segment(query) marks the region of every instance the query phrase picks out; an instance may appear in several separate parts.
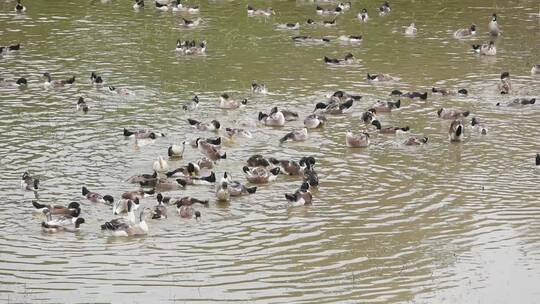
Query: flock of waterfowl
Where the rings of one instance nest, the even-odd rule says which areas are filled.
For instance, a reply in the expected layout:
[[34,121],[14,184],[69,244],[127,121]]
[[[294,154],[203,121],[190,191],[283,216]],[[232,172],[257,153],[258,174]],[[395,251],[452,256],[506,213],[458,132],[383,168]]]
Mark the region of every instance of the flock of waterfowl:
[[[227,161],[227,153],[221,149],[222,139],[251,138],[252,134],[247,128],[225,127],[216,119],[209,121],[199,121],[188,117],[188,122],[194,132],[215,132],[215,137],[199,137],[194,140],[171,145],[166,152],[170,160],[183,159],[185,150],[190,147],[199,151],[201,158],[178,168],[171,168],[167,159],[161,156],[153,163],[153,173],[132,176],[127,181],[140,186],[138,190],[124,192],[118,200],[110,195],[103,195],[82,187],[81,194],[92,203],[110,205],[115,218],[102,224],[100,228],[114,236],[144,235],[148,233],[147,215],[151,214],[153,220],[169,218],[168,205],[175,206],[179,217],[189,219],[202,217],[196,206],[209,206],[209,201],[188,196],[182,197],[167,197],[162,193],[201,184],[214,185],[217,201],[228,201],[237,196],[254,194],[258,188],[253,185],[270,183],[283,174],[298,176],[299,188],[283,196],[291,205],[311,205],[313,197],[312,189],[318,187],[319,181],[315,167],[317,162],[314,157],[306,156],[296,160],[252,155],[242,169],[247,183],[232,179],[230,173],[224,172],[217,177],[213,170],[220,162]],[[378,101],[362,113],[361,120],[366,126],[362,132],[347,131],[344,135],[344,144],[351,148],[364,148],[370,145],[370,132],[378,132],[386,134],[406,134],[401,144],[410,146],[428,144],[428,137],[407,135],[410,126],[387,126],[380,123],[385,114],[400,108],[402,99],[388,101]],[[21,181],[22,190],[34,191],[36,199],[32,205],[47,217],[41,224],[44,232],[70,231],[75,233],[85,221],[81,216],[81,204],[72,201],[68,206],[39,203],[39,180],[24,171]],[[363,97],[339,90],[326,97],[327,101],[316,103],[313,112],[303,117],[304,128],[287,133],[279,141],[279,145],[291,141],[305,141],[308,137],[308,129],[324,128],[328,123],[327,115],[341,115],[351,112],[354,103]],[[448,139],[454,142],[462,141],[468,124],[477,132],[484,135],[488,134],[488,128],[479,117],[471,117],[469,110],[441,108],[435,112],[440,119],[449,120]],[[257,119],[261,126],[282,127],[289,121],[300,119],[301,114],[290,110],[272,107],[268,113],[258,112]],[[207,41],[177,40],[176,51],[184,56],[206,54]],[[199,6],[186,6],[179,1],[157,0],[152,4],[157,10],[199,14]],[[155,130],[130,130],[126,128],[119,135],[141,142],[158,140],[166,135]],[[237,99],[223,93],[219,98],[219,109],[234,110],[248,105],[248,99]],[[112,93],[123,95],[133,94],[129,89],[106,85],[101,75],[92,71],[89,82],[98,87],[103,86]],[[54,79],[50,73],[45,72],[43,86],[53,89],[75,84],[75,76],[61,80]],[[350,1],[331,8],[316,7],[314,13],[321,15],[338,15],[352,9]],[[492,40],[486,44],[472,45],[473,50],[483,56],[496,56],[496,43]],[[403,92],[395,90],[390,93],[392,97],[427,100],[428,92]],[[509,72],[501,72],[498,88],[500,94],[509,94],[512,90]],[[331,65],[352,63],[356,60],[350,52],[342,58],[323,57],[324,63]],[[455,90],[433,87],[431,93],[445,96],[469,94],[466,88]],[[536,98],[516,98],[505,104],[497,103],[497,106],[525,106],[535,104]],[[328,43],[330,39],[307,36],[295,36],[291,39],[297,43]],[[248,5],[246,13],[250,16],[270,16],[276,13],[272,8],[258,9]],[[454,37],[459,39],[476,35],[477,26],[473,24],[469,27],[455,31]],[[497,22],[497,15],[493,14],[488,25],[489,34],[493,39],[502,33]],[[16,80],[0,79],[0,85],[24,88],[29,83],[22,77]],[[374,82],[395,81],[397,77],[386,74],[368,74],[367,81]],[[197,111],[200,101],[197,95],[181,107],[188,113]],[[266,85],[252,81],[251,88],[252,94],[267,94]],[[320,22],[308,19],[306,25],[336,26],[336,18]],[[390,3],[386,0],[378,10],[378,16],[384,16],[391,13]],[[279,29],[297,30],[302,26],[300,22],[275,25]],[[88,113],[89,107],[82,96],[76,103],[76,109]],[[364,8],[357,13],[358,22],[369,22],[368,10]],[[0,53],[17,52],[21,44],[0,47]],[[182,18],[183,25],[190,27],[199,25],[203,20]],[[339,36],[339,40],[362,42],[362,35]],[[144,207],[147,196],[156,196],[157,204],[152,208]],[[406,28],[404,35],[416,35],[417,30],[414,23]],[[26,12],[26,7],[18,0],[14,11],[20,13]],[[139,10],[145,8],[145,0],[135,0],[134,9]],[[540,74],[540,65],[533,65],[531,74]],[[540,167],[540,154],[536,154],[536,165]]]

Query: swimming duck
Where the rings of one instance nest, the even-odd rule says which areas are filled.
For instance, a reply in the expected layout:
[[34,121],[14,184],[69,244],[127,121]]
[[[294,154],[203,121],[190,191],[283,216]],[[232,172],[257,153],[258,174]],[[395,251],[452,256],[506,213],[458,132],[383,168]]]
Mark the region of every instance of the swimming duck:
[[359,14],[358,12],[357,18],[362,22],[367,22],[369,18],[368,13],[366,8],[363,8]]
[[183,41],[177,40],[176,48],[175,50],[185,55],[201,55],[206,53],[207,44],[206,40],[201,41],[198,45],[195,40],[189,41],[187,40]]
[[27,86],[27,81],[26,79],[21,77],[15,81],[11,81],[2,79],[0,77],[0,87],[14,87],[23,88]]
[[158,203],[154,208],[152,215],[152,219],[166,219],[167,217],[167,208],[163,201],[163,195],[160,193],[158,193],[156,197]]
[[104,196],[98,193],[89,191],[84,185],[82,188],[82,195],[84,196],[90,201],[94,203],[101,203],[113,205],[114,201],[113,197],[110,195],[106,195]]
[[273,9],[272,8],[264,9],[256,9],[249,5],[247,7],[247,12],[248,16],[268,16],[275,15],[275,13]]
[[536,98],[516,98],[504,104],[502,104],[499,102],[495,105],[498,106],[504,105],[507,106],[512,107],[517,106],[530,105],[535,104]]
[[157,159],[153,164],[153,170],[156,172],[161,173],[165,173],[168,169],[168,164],[166,160],[160,155]]
[[300,23],[298,22],[294,23],[290,23],[280,24],[276,25],[276,28],[278,29],[295,30],[301,29],[300,28]]
[[144,0],[134,0],[135,4],[134,2],[133,7],[135,9],[139,9],[144,7]]
[[202,122],[192,119],[188,118],[188,123],[194,128],[195,128],[200,131],[216,131],[216,132],[220,129],[221,125],[217,120],[213,120],[209,123]]
[[409,36],[413,36],[417,34],[417,28],[416,28],[414,23],[411,23],[405,30],[405,35]]
[[502,72],[500,78],[500,82],[498,86],[498,88],[500,92],[500,94],[509,94],[512,88],[512,85],[511,85],[509,72]]
[[433,87],[432,90],[433,93],[438,93],[442,94],[442,96],[456,95],[465,96],[469,93],[468,92],[466,89],[460,89],[456,91],[446,89],[442,88],[437,88]]
[[118,88],[114,86],[108,86],[109,92],[117,94],[123,96],[128,96],[133,94],[131,91],[126,88]]
[[[227,185],[227,190],[229,194],[229,196],[239,196],[252,194],[256,192],[257,188],[258,187],[248,187],[244,185],[238,181],[233,181],[231,175],[226,172],[225,172],[223,177],[221,180],[221,184],[219,188],[223,188],[223,183],[224,181]],[[216,194],[217,197],[220,198],[220,196],[226,198],[227,194],[226,193],[222,193],[218,195],[218,193],[220,189],[217,189]]]
[[324,38],[316,38],[309,36],[295,36],[291,38],[293,39],[292,40],[297,43],[310,43],[315,44],[322,43],[326,43],[330,42],[330,39]]
[[394,109],[400,108],[401,102],[400,100],[395,101],[397,102],[387,101],[378,101],[374,104],[372,108],[376,110],[376,113],[383,112],[390,112]]
[[123,135],[126,137],[133,137],[136,139],[155,139],[158,137],[165,137],[165,134],[163,133],[146,130],[139,130],[131,131],[125,128],[123,130]]
[[298,113],[290,110],[282,109],[281,111],[283,114],[286,121],[294,121],[298,119],[299,117]]
[[195,95],[191,100],[191,101],[185,103],[182,107],[183,110],[188,111],[193,111],[197,109],[199,104],[199,99],[197,95]]
[[9,45],[4,47],[5,46],[1,46],[0,49],[0,55],[3,52],[10,53],[8,52],[16,51],[20,50],[20,43],[16,43],[18,44]]
[[137,236],[144,235],[148,234],[148,227],[144,216],[152,211],[150,208],[144,208],[141,212],[139,216],[139,222],[137,223],[130,224],[123,222],[115,222],[111,221],[101,225],[101,229],[108,232],[113,236],[121,236],[125,237],[130,236]]
[[[216,179],[215,174],[214,172],[211,172],[209,176],[201,177],[194,176],[190,175],[186,175],[175,180],[179,183],[187,185],[206,185],[215,183]],[[184,182],[179,182],[179,180],[183,181]]]
[[533,65],[531,69],[531,73],[532,75],[536,75],[540,74],[540,64],[537,64]]
[[472,117],[471,121],[471,125],[472,125],[474,131],[483,135],[485,135],[488,133],[488,129],[486,125],[481,122],[480,121],[477,117]]
[[245,174],[246,178],[250,183],[261,184],[271,182],[275,180],[280,172],[280,168],[278,167],[271,169],[270,170],[264,167],[260,167],[250,168],[244,165],[243,170]]
[[245,98],[241,100],[236,100],[231,98],[228,94],[225,93],[220,96],[220,108],[223,109],[237,109],[246,105],[248,101]]
[[310,129],[318,128],[322,128],[326,123],[327,119],[324,115],[319,115],[314,113],[307,116],[304,120],[304,127]]
[[353,4],[349,1],[345,2],[341,2],[336,6],[338,7],[343,11],[345,11],[350,10],[350,9],[352,5]]
[[168,177],[176,177],[181,176],[179,177],[197,175],[200,173],[200,166],[197,164],[190,162],[188,164],[168,172],[165,175]]
[[336,19],[332,19],[334,20],[323,20],[321,24],[326,27],[331,27],[336,26]]
[[266,94],[268,92],[265,84],[259,84],[255,81],[257,80],[253,80],[251,84],[251,90],[253,93]]
[[17,0],[17,3],[14,10],[18,13],[22,13],[26,11],[26,8],[23,4],[22,6],[21,0]]
[[408,146],[421,145],[426,144],[428,141],[428,137],[413,136],[409,136],[403,143],[403,144]]
[[187,184],[187,182],[186,181],[182,179],[170,180],[166,178],[156,178],[158,179],[147,180],[139,182],[140,186],[143,187],[152,187],[152,188],[162,192],[168,191],[172,191],[176,190],[180,188],[185,188]]
[[296,130],[288,133],[278,141],[280,141],[280,143],[283,143],[288,140],[297,141],[304,141],[307,139],[308,135],[307,128],[303,128],[302,130]]
[[388,1],[385,1],[381,7],[379,7],[379,15],[382,16],[384,16],[391,12],[390,6]]
[[199,13],[200,9],[200,8],[198,5],[194,6],[184,6],[181,2],[180,0],[176,0],[174,4],[173,2],[173,6],[172,11],[175,12],[185,12],[193,14]]
[[371,124],[376,118],[376,109],[372,108],[371,108],[362,113],[361,120],[366,124]]
[[339,6],[338,6],[333,9],[329,9],[323,8],[317,4],[316,9],[317,14],[322,15],[336,14],[340,14],[343,13],[343,9]]
[[84,218],[77,218],[73,224],[64,225],[56,224],[49,223],[44,221],[41,223],[42,229],[42,231],[47,233],[51,233],[64,232],[62,231],[75,233],[79,231],[80,231],[80,225],[84,223],[86,223],[85,222]]
[[458,119],[455,119],[451,124],[448,132],[450,141],[454,142],[461,141],[463,140],[464,130],[464,126],[462,121]]
[[56,205],[49,205],[41,204],[36,201],[32,201],[32,205],[36,208],[38,212],[44,213],[50,215],[60,215],[72,217],[78,217],[80,213],[80,204],[76,202],[71,202],[68,206]]
[[268,167],[271,165],[268,159],[267,159],[261,155],[257,154],[255,154],[248,158],[247,163],[248,166],[253,167],[260,167],[258,166],[264,167]]
[[246,138],[252,138],[252,135],[250,131],[244,129],[236,128],[226,128],[226,133],[229,138],[239,137]]
[[334,102],[341,102],[348,101],[349,99],[358,100],[359,100],[363,97],[359,95],[353,95],[345,92],[341,90],[337,90],[339,91],[335,91],[330,97],[329,95],[329,101]]
[[200,168],[213,169],[214,163],[213,161],[206,157],[201,157],[203,158],[198,159],[196,163]]
[[414,91],[412,92],[408,92],[400,95],[400,96],[409,98],[413,99],[418,98],[422,100],[426,100],[428,96],[428,93],[426,92],[422,93]]
[[494,36],[498,36],[501,32],[499,28],[499,26],[497,22],[497,17],[496,13],[493,13],[491,20],[489,23],[488,27],[489,29],[490,35]]
[[266,113],[259,112],[258,120],[267,126],[281,127],[285,125],[285,120],[286,122],[284,115],[281,111],[279,111],[277,107],[273,107],[270,112],[269,114],[264,114]]
[[184,18],[182,18],[184,28],[185,27],[194,27],[199,26],[202,20],[201,18],[198,18],[191,20]]
[[324,56],[324,62],[327,64],[349,64],[354,63],[354,57],[351,53],[347,53],[344,57],[343,59],[331,58]]
[[216,148],[215,146],[207,142],[200,139],[196,139],[198,140],[196,141],[198,150],[204,155],[213,161],[216,161],[220,159],[226,159],[227,156],[226,153],[220,154],[220,153]]
[[75,76],[65,80],[52,80],[50,73],[46,72],[43,75],[46,79],[44,83],[44,86],[47,87],[62,87],[68,84],[73,84],[75,81]]
[[200,138],[201,137],[189,141],[189,145],[194,148],[197,148],[197,140],[202,140],[212,145],[216,146],[220,146],[221,144],[221,137],[209,138]]
[[454,33],[454,37],[458,39],[469,37],[476,34],[476,26],[477,25],[473,24],[468,28],[460,29],[455,32]]
[[168,151],[168,156],[171,158],[182,158],[185,150],[185,146],[186,142],[184,140],[181,145],[177,145],[173,144],[174,145],[169,146]]
[[345,140],[347,147],[356,148],[364,148],[369,146],[370,142],[369,138],[370,136],[367,132],[363,132],[357,135],[353,134],[351,130],[346,131],[346,140]]
[[220,182],[218,187],[216,187],[216,196],[218,200],[218,201],[225,202],[230,200],[230,196],[231,196],[228,185],[228,183],[223,177],[221,182]]
[[367,80],[370,81],[382,82],[389,81],[393,81],[399,79],[388,74],[371,74],[367,73]]
[[350,111],[352,108],[354,101],[353,99],[350,99],[346,101],[341,103],[340,102],[332,101],[326,104],[327,103],[320,102],[316,104],[314,112],[317,111],[321,111],[328,114],[333,115],[337,115],[344,114]]
[[21,188],[22,190],[35,191],[39,190],[39,183],[40,183],[39,179],[35,178],[32,177],[28,172],[24,172],[22,175],[21,182]]
[[155,1],[155,8],[160,11],[164,11],[162,12],[168,11],[169,8],[167,4],[163,4],[157,1]]
[[302,174],[305,167],[306,167],[305,163],[301,166],[298,162],[290,160],[279,160],[272,157],[268,159],[268,161],[275,166],[280,168],[280,173],[290,175],[298,175]]
[[441,108],[437,111],[438,117],[439,117],[443,119],[453,119],[453,120],[465,117],[467,117],[470,113],[469,111],[465,111],[449,108]]
[[319,183],[319,178],[317,173],[314,168],[315,162],[316,164],[315,158],[311,157],[304,157],[300,159],[299,164],[300,166],[304,166],[303,175],[303,182],[307,182],[309,186],[314,188],[318,187]]
[[82,112],[87,113],[89,109],[89,108],[86,102],[85,102],[83,97],[79,97],[79,98],[76,105],[76,109],[79,111],[84,111]]
[[190,219],[194,217],[195,215],[195,219],[198,220],[201,218],[201,213],[193,208],[192,205],[185,205],[179,202],[178,201],[176,205],[177,207],[177,214],[182,218],[186,219]]
[[309,190],[309,185],[307,182],[303,182],[299,189],[293,193],[286,193],[285,196],[288,202],[292,204],[293,206],[312,205],[312,195],[310,191]]
[[95,72],[91,72],[91,74],[90,79],[92,84],[96,86],[101,86],[103,84],[103,80],[101,76],[97,75]]
[[497,51],[493,41],[490,41],[489,44],[483,44],[481,45],[473,44],[472,47],[475,53],[479,53],[481,55],[491,56],[495,56]]
[[375,126],[380,133],[385,134],[396,134],[406,132],[410,130],[410,129],[408,126],[404,127],[394,127],[392,126],[383,128],[378,120],[374,120],[371,124]]
[[347,35],[342,35],[338,37],[338,40],[346,42],[355,43],[363,42],[362,41],[363,38],[362,35],[351,35],[345,36]]
[[158,177],[157,172],[153,171],[155,172],[152,174],[141,174],[132,176],[126,180],[126,182],[131,183],[136,183],[138,184],[142,182],[145,182],[157,179]]
[[154,194],[155,192],[155,190],[154,189],[147,191],[142,190],[144,189],[139,189],[141,190],[125,192],[121,195],[122,199],[134,201],[134,203],[138,204],[138,200],[141,200],[146,197]]

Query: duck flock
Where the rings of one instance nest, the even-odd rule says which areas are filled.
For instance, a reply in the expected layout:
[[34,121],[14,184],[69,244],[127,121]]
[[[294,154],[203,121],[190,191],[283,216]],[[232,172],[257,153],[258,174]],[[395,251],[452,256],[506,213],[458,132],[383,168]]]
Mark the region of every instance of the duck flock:
[[[81,193],[89,202],[111,206],[113,217],[96,228],[114,236],[134,236],[147,234],[149,230],[147,219],[162,220],[173,217],[198,220],[202,217],[199,208],[209,208],[209,201],[190,196],[166,196],[166,192],[181,190],[199,185],[211,185],[214,189],[217,202],[228,202],[239,196],[254,195],[257,190],[257,185],[271,183],[281,175],[296,176],[299,187],[283,194],[283,198],[292,206],[311,205],[319,183],[316,167],[318,160],[308,154],[299,159],[278,159],[272,156],[254,155],[248,158],[241,169],[246,180],[234,180],[229,172],[216,173],[223,162],[227,162],[227,152],[222,149],[222,140],[248,139],[254,137],[247,126],[223,126],[219,120],[203,121],[187,118],[191,131],[197,134],[197,138],[169,146],[153,164],[151,172],[130,177],[126,180],[139,189],[124,192],[120,197],[104,194],[82,187]],[[339,90],[325,97],[324,101],[318,102],[311,113],[303,115],[290,109],[273,107],[266,112],[253,113],[260,128],[271,127],[282,128],[290,121],[303,120],[303,128],[289,132],[275,143],[281,145],[291,141],[298,142],[305,141],[312,129],[331,128],[327,116],[342,115],[352,112],[354,103],[362,99],[361,95]],[[405,92],[394,90],[388,94],[394,98],[390,101],[378,101],[361,113],[361,120],[365,126],[362,131],[347,130],[342,144],[350,148],[367,148],[370,144],[370,131],[385,134],[401,134],[403,145],[412,146],[428,144],[429,140],[426,136],[409,134],[410,126],[384,125],[384,115],[401,107],[401,99],[415,99],[426,100],[429,96],[428,92]],[[52,233],[61,231],[78,232],[85,220],[81,215],[81,205],[77,202],[72,202],[66,206],[40,202],[39,196],[40,186],[39,179],[24,171],[21,180],[22,190],[34,192],[36,200],[32,202],[33,207],[47,218],[40,223],[44,232]],[[469,125],[472,131],[482,135],[488,135],[488,127],[481,117],[472,115],[468,109],[438,108],[436,114],[441,120],[449,120],[448,141],[461,142]],[[189,19],[185,16],[200,14],[200,6],[187,6],[180,1],[156,0],[148,8],[143,0],[135,0],[134,10],[151,9],[184,13],[181,21],[185,27],[196,27],[205,21],[199,17]],[[310,18],[305,22],[275,24],[276,29],[296,30],[303,26],[319,25],[325,27],[335,26],[337,16],[353,9],[350,1],[333,7],[314,5],[314,14],[333,17],[329,20],[317,21]],[[482,44],[474,44],[471,51],[483,56],[495,56],[497,52],[494,38],[502,34],[496,14],[492,13],[487,27],[491,40]],[[118,137],[134,138],[138,145],[166,138],[166,134],[158,130],[124,128],[118,132]],[[177,40],[176,52],[181,55],[190,56],[205,55],[211,41]],[[95,87],[103,87],[111,93],[126,96],[134,94],[131,90],[107,84],[99,72],[90,72],[89,80]],[[248,99],[236,99],[225,92],[219,98],[219,108],[233,111],[248,105]],[[76,78],[56,79],[48,71],[42,74],[45,88],[54,89],[76,84]],[[469,94],[466,88],[447,88],[433,87],[429,93],[445,96],[463,96]],[[178,167],[172,167],[168,162],[182,160],[186,149],[196,149],[201,157]],[[323,57],[323,63],[330,65],[354,64],[356,60],[351,52],[340,58]],[[500,76],[498,90],[499,94],[510,94],[512,89],[509,71],[503,71]],[[247,5],[247,16],[264,18],[276,14],[272,8],[257,8]],[[293,36],[294,43],[323,44],[331,42],[327,37]],[[536,98],[515,98],[505,104],[497,102],[497,106],[525,107],[535,104]],[[370,82],[391,82],[400,78],[383,73],[367,73],[366,80]],[[466,28],[456,30],[453,35],[455,39],[474,37],[478,27],[473,24]],[[21,77],[15,80],[0,79],[0,86],[23,88],[28,85],[27,78]],[[198,96],[194,97],[181,106],[186,113],[198,112],[200,100]],[[393,13],[389,1],[384,1],[377,11],[378,19]],[[252,94],[268,94],[268,87],[254,80],[251,84]],[[16,53],[22,47],[19,43],[0,47],[0,56],[4,53]],[[80,97],[76,102],[76,109],[85,113],[91,110],[84,98]],[[370,17],[366,8],[361,8],[356,15],[358,22],[369,22]],[[339,40],[361,44],[362,35],[342,35]],[[415,36],[418,30],[413,23],[405,29],[404,35]],[[14,10],[18,13],[24,13],[28,9],[18,0]],[[540,64],[532,67],[531,74],[540,75]],[[536,166],[540,166],[540,154],[536,154]],[[155,205],[148,201],[148,197],[156,197]],[[176,215],[167,209],[172,206],[176,209]],[[215,133],[210,137],[203,134]]]

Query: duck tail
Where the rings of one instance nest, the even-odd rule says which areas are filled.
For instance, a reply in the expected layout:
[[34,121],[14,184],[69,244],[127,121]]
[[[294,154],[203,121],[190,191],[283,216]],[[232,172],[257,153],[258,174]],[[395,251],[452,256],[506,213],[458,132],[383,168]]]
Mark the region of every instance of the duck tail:
[[188,119],[188,123],[193,126],[194,125],[196,125],[200,123],[199,121],[189,118]]
[[123,130],[123,135],[127,137],[134,135],[134,132],[130,131],[125,128]]
[[265,118],[268,117],[268,114],[267,114],[260,112],[259,112],[258,116],[258,120],[261,121]]
[[535,104],[536,100],[536,98],[532,98],[529,102],[529,104]]
[[[252,194],[256,193],[257,187],[249,187],[251,188],[246,188],[247,193]],[[539,158],[538,156],[537,158],[537,163],[538,163],[540,159]]]
[[11,50],[19,50],[20,48],[20,43],[17,43],[19,44],[9,46],[8,49]]
[[213,145],[221,145],[221,137],[218,137],[214,139],[210,139],[207,141]]
[[405,132],[409,131],[410,129],[410,127],[409,126],[405,126],[407,127],[399,128],[399,129]]
[[241,102],[242,105],[247,105],[248,101],[247,99],[243,99]]
[[187,184],[187,182],[183,179],[176,179],[177,183],[183,187],[185,187]]
[[90,192],[84,185],[82,188],[82,195],[85,196]]
[[439,92],[439,89],[434,87],[432,87],[432,92],[435,93]]
[[295,193],[293,194],[287,193],[286,192],[285,197],[288,200],[286,201],[292,202],[296,202],[297,200],[297,194]]
[[37,209],[42,209],[48,207],[45,205],[41,204],[36,201],[32,201],[32,205]]
[[213,173],[212,171],[210,175],[206,177],[202,177],[201,180],[204,180],[210,183],[215,183],[216,179],[214,171]]
[[278,141],[281,143],[283,143],[289,139],[292,139],[294,135],[293,134],[291,131],[290,133],[288,133]]
[[68,84],[73,84],[75,81],[75,76],[72,76],[72,77],[66,80],[65,82]]
[[227,157],[226,152],[221,155],[220,156],[221,159],[226,159]]
[[350,99],[345,102],[339,105],[340,110],[344,110],[348,109],[353,106],[354,100],[352,99]]
[[419,95],[420,99],[422,100],[426,100],[428,96],[428,92],[426,92],[424,93]]
[[540,154],[539,152],[536,156],[536,166],[540,166]]

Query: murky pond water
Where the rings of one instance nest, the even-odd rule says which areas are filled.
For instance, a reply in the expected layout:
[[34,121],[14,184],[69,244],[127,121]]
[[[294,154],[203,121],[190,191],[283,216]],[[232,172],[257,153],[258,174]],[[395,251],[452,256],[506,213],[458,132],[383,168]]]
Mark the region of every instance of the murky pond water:
[[[27,90],[0,87],[0,152],[3,181],[0,185],[0,301],[38,303],[138,302],[369,303],[540,303],[540,172],[534,167],[534,155],[539,152],[540,105],[511,108],[494,106],[517,97],[540,97],[540,78],[530,75],[531,66],[540,62],[540,17],[536,0],[513,2],[491,1],[488,6],[468,1],[419,1],[392,3],[392,13],[382,18],[375,13],[380,1],[352,2],[352,10],[338,17],[336,27],[304,27],[306,18],[326,19],[315,15],[315,3],[287,1],[249,3],[257,7],[273,6],[275,17],[246,17],[246,2],[200,1],[202,24],[197,28],[183,28],[180,14],[156,11],[149,0],[145,9],[135,12],[130,1],[26,1],[29,10],[23,16],[13,13],[14,2],[0,2],[0,46],[20,42],[22,50],[0,57],[0,78],[28,77]],[[282,175],[272,184],[260,186],[256,194],[217,204],[212,186],[195,186],[176,193],[211,200],[199,223],[174,216],[162,221],[149,220],[149,236],[138,238],[111,238],[103,234],[98,226],[113,217],[110,208],[81,198],[81,186],[118,197],[125,191],[138,189],[124,180],[131,175],[150,172],[157,155],[166,155],[168,145],[211,133],[197,133],[187,125],[187,117],[204,120],[219,119],[225,127],[238,121],[252,122],[253,139],[223,143],[228,157],[214,169],[220,177],[225,170],[241,181],[244,162],[253,153],[290,159],[315,155],[321,182],[312,207],[289,207],[283,195],[298,188],[299,179]],[[365,128],[359,116],[377,100],[388,100],[391,89],[426,91],[433,86],[468,89],[468,97],[430,95],[426,101],[403,99],[401,109],[378,116],[384,125],[409,125],[412,133],[430,137],[427,146],[403,147],[403,138],[378,134],[371,129],[371,146],[366,149],[346,149],[344,138],[347,128],[358,132]],[[341,89],[364,96],[349,115],[330,117],[326,128],[310,132],[307,142],[279,144],[278,139],[290,130],[301,128],[302,119],[274,129],[256,124],[257,113],[277,106],[299,111],[303,118],[328,94]],[[28,170],[42,180],[41,201],[55,203],[81,202],[86,221],[80,234],[43,234],[39,224],[42,219],[32,213],[32,195],[19,189],[21,173]],[[448,142],[449,121],[440,121],[436,112],[441,106],[465,109],[486,122],[490,132],[484,136],[473,133],[467,120],[466,141],[456,144]],[[504,34],[496,40],[496,57],[474,55],[469,44],[488,41],[487,24],[496,11]],[[140,148],[122,137],[122,127],[156,129],[168,135]],[[180,56],[174,52],[176,39],[208,40],[206,56]],[[125,98],[91,86],[89,72],[98,70],[108,84],[129,89],[133,94]],[[249,99],[247,107],[234,111],[218,110],[219,95],[224,92]],[[76,84],[62,89],[43,89],[41,75],[47,70],[59,80],[75,74]],[[322,56],[341,57],[349,51],[358,59],[354,65],[326,67]],[[319,45],[295,45],[290,37],[299,34],[331,38],[330,43]],[[510,71],[514,91],[502,97],[496,89],[501,71]],[[400,77],[398,81],[374,85],[365,81],[365,74],[381,72]],[[452,37],[453,31],[477,23],[477,37],[460,41]],[[249,85],[254,78],[267,84],[269,95],[252,95]],[[195,94],[201,98],[199,110],[186,114],[180,107]],[[361,44],[339,43],[335,38],[341,35],[364,35]],[[169,162],[174,166],[198,159],[199,151],[188,149],[183,160]],[[301,30],[276,30],[275,23],[302,22]],[[87,115],[74,109],[79,95],[90,101]],[[361,25],[355,15],[365,6],[370,14],[370,21]],[[414,21],[419,34],[408,38],[402,33]],[[153,207],[156,198],[150,197],[142,203]]]

